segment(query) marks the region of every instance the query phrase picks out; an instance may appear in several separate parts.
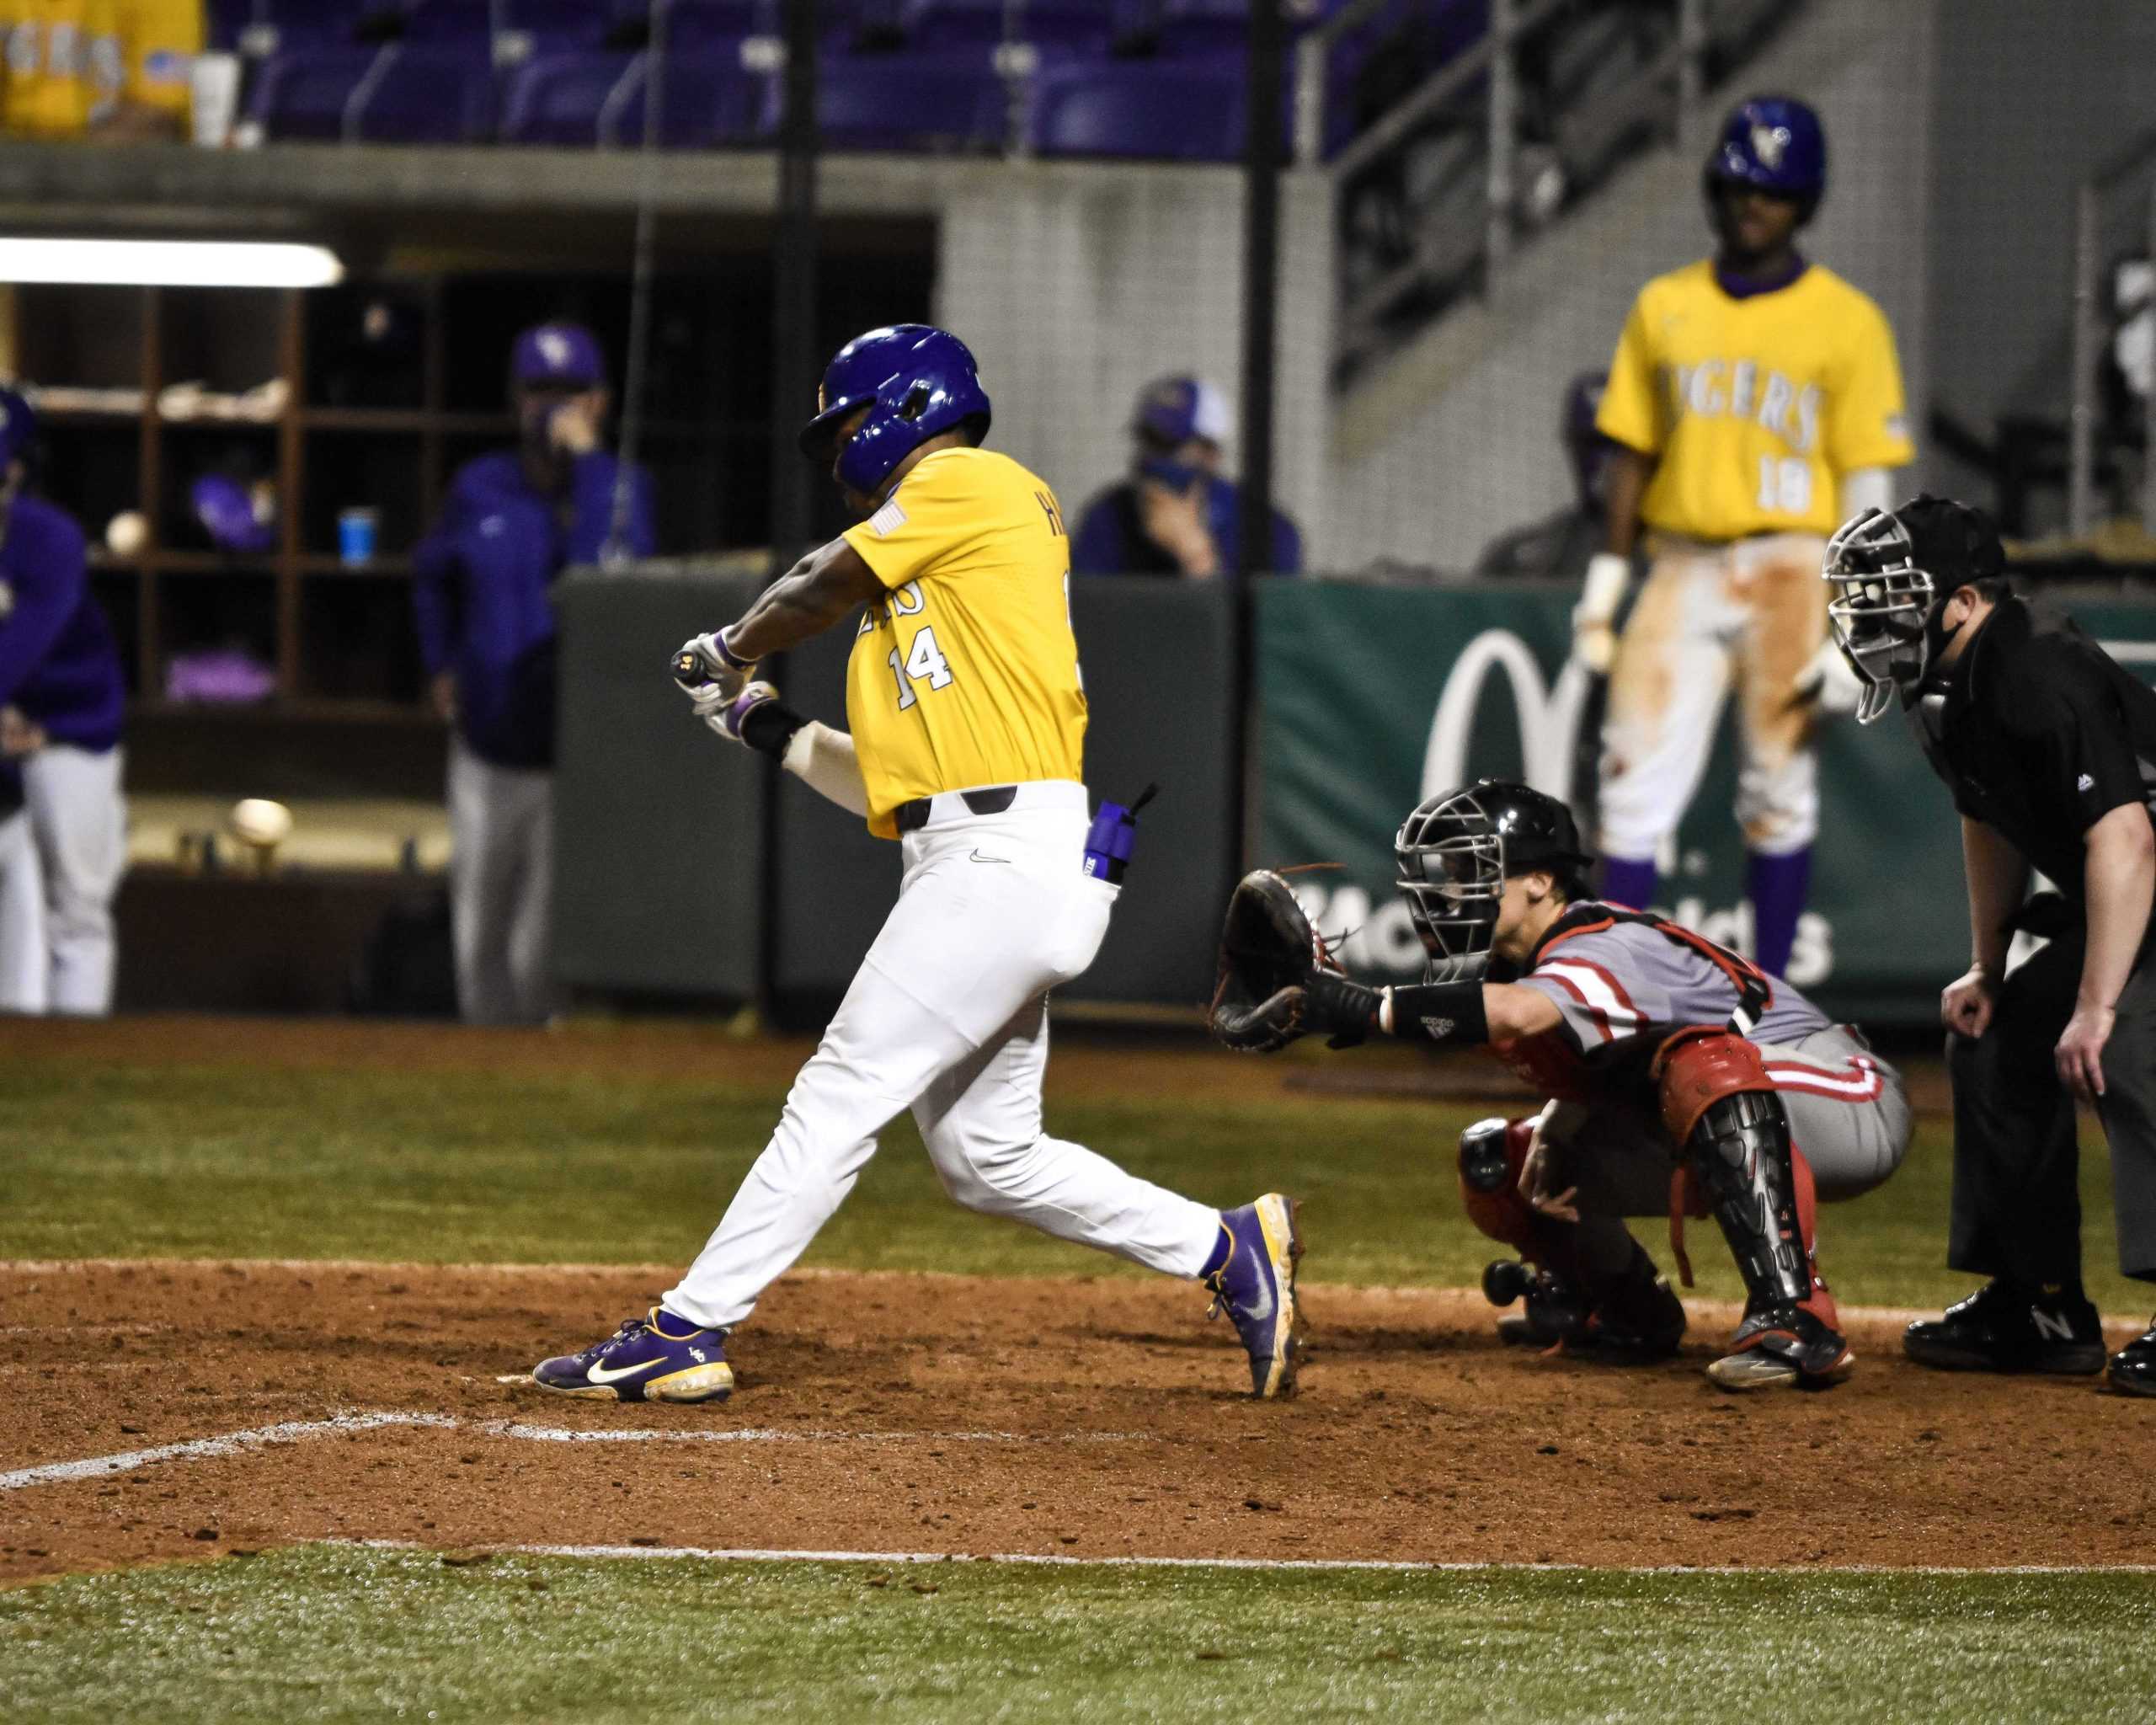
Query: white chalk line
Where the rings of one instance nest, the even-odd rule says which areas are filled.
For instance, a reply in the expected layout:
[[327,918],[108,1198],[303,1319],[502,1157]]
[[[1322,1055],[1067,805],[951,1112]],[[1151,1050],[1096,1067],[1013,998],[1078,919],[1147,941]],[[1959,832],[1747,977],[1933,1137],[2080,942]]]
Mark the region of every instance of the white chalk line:
[[[817,1551],[777,1548],[715,1548],[599,1544],[590,1545],[511,1544],[473,1547],[489,1555],[595,1559],[697,1559],[727,1562],[806,1562],[910,1566],[977,1565],[1299,1572],[1357,1572],[1476,1573],[1540,1572],[1640,1575],[1866,1574],[1929,1576],[2156,1574],[2156,1564],[1963,1566],[1859,1564],[1802,1566],[1682,1565],[1623,1566],[1565,1562],[1513,1562],[1462,1560],[1283,1558],[1144,1555],[1084,1556],[1022,1552],[981,1554],[917,1551]],[[414,1541],[362,1539],[316,1542],[360,1549],[424,1551],[440,1549]]]
[[574,1429],[499,1419],[479,1421],[426,1413],[376,1412],[339,1414],[319,1420],[290,1422],[120,1453],[30,1466],[0,1474],[0,1492],[105,1477],[168,1461],[206,1459],[286,1445],[317,1438],[399,1427],[461,1431],[478,1436],[545,1443],[676,1443],[716,1444],[797,1443],[1085,1445],[1157,1441],[1150,1434],[1113,1432],[1038,1434],[998,1431],[864,1432],[750,1428],[710,1429]]

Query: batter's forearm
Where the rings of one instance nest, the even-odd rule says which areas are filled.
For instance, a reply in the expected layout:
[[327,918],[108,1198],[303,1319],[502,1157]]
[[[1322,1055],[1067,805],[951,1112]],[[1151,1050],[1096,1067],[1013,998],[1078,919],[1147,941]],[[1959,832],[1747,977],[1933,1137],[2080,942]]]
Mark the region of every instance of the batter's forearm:
[[739,620],[722,632],[725,646],[736,659],[752,663],[794,647],[829,628],[883,589],[852,547],[841,537],[814,550],[756,598]]
[[1972,964],[1995,977],[2003,974],[2010,937],[2008,925],[2026,891],[2029,868],[2025,858],[2005,837],[1987,824],[1965,816],[1962,821],[1963,846],[1971,924]]
[[1657,464],[1655,457],[1622,446],[1611,453],[1606,472],[1604,491],[1605,521],[1604,547],[1609,553],[1629,558],[1633,552],[1638,535],[1641,500]]
[[2113,809],[2089,829],[2085,839],[2084,872],[2087,926],[2084,964],[2077,1003],[2108,1008],[2114,1007],[2126,985],[2148,927],[2153,892],[2156,892],[2156,839],[2143,806],[2135,803]]

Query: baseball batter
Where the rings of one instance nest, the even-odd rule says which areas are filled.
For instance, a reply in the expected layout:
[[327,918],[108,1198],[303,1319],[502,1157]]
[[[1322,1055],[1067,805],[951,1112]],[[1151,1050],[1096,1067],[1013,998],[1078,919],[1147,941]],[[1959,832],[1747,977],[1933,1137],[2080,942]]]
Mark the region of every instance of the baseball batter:
[[1620,1363],[1673,1355],[1686,1322],[1682,1307],[1622,1218],[1667,1212],[1684,1280],[1683,1216],[1712,1213],[1733,1252],[1747,1290],[1747,1308],[1729,1352],[1707,1369],[1728,1390],[1833,1383],[1854,1363],[1815,1258],[1814,1200],[1854,1197],[1888,1178],[1905,1153],[1913,1124],[1898,1076],[1785,983],[1678,924],[1590,900],[1583,884],[1590,859],[1563,804],[1522,784],[1486,780],[1428,799],[1409,815],[1396,840],[1401,889],[1433,964],[1418,986],[1368,989],[1321,963],[1285,882],[1268,873],[1246,878],[1231,906],[1214,1028],[1230,1046],[1265,1051],[1313,1028],[1353,1044],[1376,1033],[1488,1049],[1552,1100],[1533,1119],[1481,1121],[1460,1140],[1460,1188],[1470,1219],[1526,1261],[1491,1265],[1484,1289],[1497,1305],[1526,1295],[1526,1318],[1501,1323],[1502,1334]]
[[[1891,470],[1913,459],[1892,332],[1873,301],[1795,248],[1826,187],[1825,139],[1813,110],[1788,98],[1754,97],[1733,111],[1705,168],[1704,188],[1720,248],[1716,256],[1650,281],[1637,296],[1617,344],[1596,426],[1620,446],[1608,474],[1605,549],[1591,562],[1575,621],[1575,652],[1589,668],[1609,672],[1599,801],[1606,897],[1640,906],[1657,898],[1658,852],[1677,827],[1705,770],[1724,698],[1733,687],[1739,701],[1741,761],[1737,816],[1746,836],[1753,958],[1773,975],[1785,970],[1806,895],[1818,804],[1812,737],[1821,696],[1846,681],[1827,641],[1824,601],[1816,574],[1827,534],[1856,509],[1888,502]],[[1641,536],[1650,570],[1620,639],[1614,628]]]
[[[1291,1394],[1298,1362],[1294,1207],[1275,1193],[1225,1214],[1151,1184],[1043,1130],[1048,991],[1085,971],[1101,944],[1119,887],[1093,870],[1081,759],[1087,710],[1068,607],[1069,540],[1052,489],[1015,461],[983,448],[991,409],[969,350],[940,328],[902,325],[870,331],[844,347],[829,366],[803,451],[827,464],[862,522],[804,558],[731,626],[686,644],[675,666],[700,714],[723,736],[771,755],[904,851],[900,895],[760,1154],[702,1254],[659,1305],[595,1346],[536,1367],[542,1386],[575,1395],[702,1402],[731,1392],[723,1341],[846,1199],[891,1118],[910,1106],[938,1176],[959,1202],[1209,1286],[1240,1332],[1257,1397]],[[847,677],[847,733],[803,720],[753,676],[755,664],[858,613]]]

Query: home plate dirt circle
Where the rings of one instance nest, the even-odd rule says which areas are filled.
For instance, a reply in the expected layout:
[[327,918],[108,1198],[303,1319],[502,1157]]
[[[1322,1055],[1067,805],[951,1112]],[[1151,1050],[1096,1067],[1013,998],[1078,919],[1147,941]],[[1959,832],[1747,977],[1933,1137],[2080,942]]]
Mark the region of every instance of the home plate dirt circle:
[[617,1405],[548,1395],[520,1376],[534,1359],[594,1338],[649,1301],[658,1270],[188,1263],[0,1265],[0,1581],[318,1539],[392,1541],[451,1548],[527,1546],[1605,1565],[1999,1567],[2140,1564],[2156,1543],[2156,1418],[2089,1381],[1929,1374],[1899,1359],[1896,1314],[1855,1319],[1856,1377],[1827,1394],[1723,1395],[1700,1375],[1726,1315],[1700,1311],[1688,1356],[1667,1366],[1620,1371],[1500,1348],[1480,1295],[1461,1291],[1307,1287],[1315,1347],[1296,1401],[1254,1403],[1228,1326],[1203,1322],[1203,1294],[1148,1278],[1049,1280],[807,1273],[783,1279],[735,1343],[736,1396],[721,1406]]

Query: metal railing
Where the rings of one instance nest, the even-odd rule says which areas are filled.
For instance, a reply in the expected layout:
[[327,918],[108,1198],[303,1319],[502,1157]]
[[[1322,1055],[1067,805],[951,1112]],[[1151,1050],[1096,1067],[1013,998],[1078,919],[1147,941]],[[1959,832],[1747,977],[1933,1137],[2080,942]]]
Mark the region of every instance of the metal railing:
[[[2107,318],[2100,282],[2106,257],[2116,262],[2137,242],[2141,257],[2156,264],[2156,131],[2144,136],[2080,186],[2077,194],[2071,334],[2068,526],[2070,536],[2082,539],[2096,529],[2098,473],[2113,451],[2100,447],[2104,431],[2100,371]],[[2143,530],[2156,536],[2156,363],[2152,363],[2148,387],[2141,405],[2143,453],[2139,504]],[[2156,295],[2142,314],[2156,318]]]
[[[1674,8],[1620,3],[1582,7],[1574,0],[1490,0],[1489,29],[1385,111],[1326,163],[1327,58],[1341,39],[1378,15],[1384,0],[1364,0],[1304,37],[1297,50],[1294,157],[1300,166],[1328,165],[1342,202],[1343,229],[1353,221],[1349,203],[1387,177],[1404,186],[1414,179],[1403,162],[1418,150],[1439,163],[1420,195],[1400,193],[1389,213],[1400,254],[1371,261],[1356,256],[1354,235],[1343,232],[1336,367],[1348,372],[1443,310],[1464,291],[1502,294],[1508,262],[1539,228],[1636,149],[1654,141],[1687,149],[1699,147],[1708,86],[1742,63],[1799,8],[1789,0],[1676,0]],[[1532,45],[1540,69],[1534,95],[1545,136],[1536,144],[1538,171],[1524,174],[1522,51]]]

